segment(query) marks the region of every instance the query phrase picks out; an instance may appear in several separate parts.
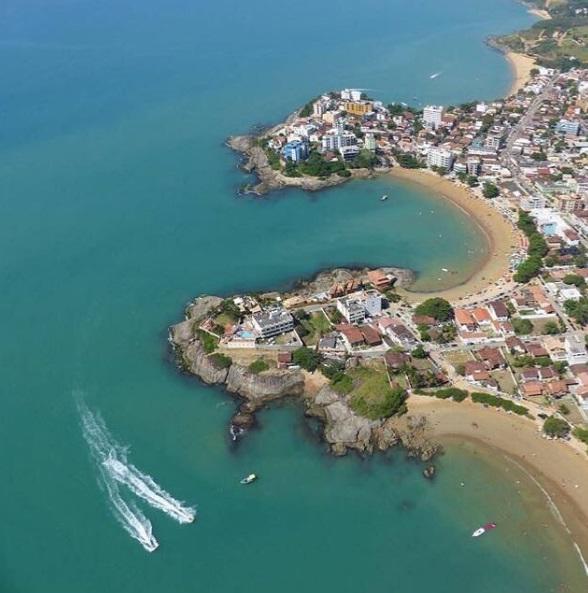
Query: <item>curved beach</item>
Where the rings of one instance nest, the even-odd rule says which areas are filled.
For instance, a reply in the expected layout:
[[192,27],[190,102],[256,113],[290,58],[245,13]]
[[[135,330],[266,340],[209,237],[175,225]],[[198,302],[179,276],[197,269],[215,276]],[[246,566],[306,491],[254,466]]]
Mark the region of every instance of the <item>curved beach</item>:
[[549,501],[558,509],[573,540],[581,550],[584,558],[588,558],[588,458],[586,454],[566,443],[549,441],[542,438],[537,423],[526,418],[482,406],[466,400],[462,404],[425,396],[412,396],[409,401],[409,412],[425,415],[429,421],[430,436],[443,442],[474,441],[503,454],[523,467],[538,481]]
[[509,96],[515,94],[526,85],[531,78],[531,70],[536,67],[535,59],[527,55],[510,51],[508,51],[504,54],[513,73],[513,81],[508,93]]
[[486,238],[488,245],[487,256],[483,259],[477,272],[467,279],[462,279],[458,286],[431,292],[403,291],[403,296],[412,301],[435,295],[441,296],[454,302],[474,298],[483,291],[486,298],[495,293],[503,292],[508,282],[511,252],[519,246],[519,235],[513,225],[485,200],[476,196],[464,186],[427,171],[395,167],[390,174],[394,179],[416,185],[432,194],[450,201],[472,219],[472,223],[477,225]]

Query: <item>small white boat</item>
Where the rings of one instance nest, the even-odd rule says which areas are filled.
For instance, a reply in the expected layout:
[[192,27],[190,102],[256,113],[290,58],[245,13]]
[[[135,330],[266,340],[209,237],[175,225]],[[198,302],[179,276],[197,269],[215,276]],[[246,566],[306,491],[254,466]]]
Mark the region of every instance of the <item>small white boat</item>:
[[447,272],[445,273],[449,272],[449,269],[445,268],[441,268],[443,272]]
[[488,531],[493,529],[497,527],[496,523],[488,523],[473,532],[472,537],[476,538],[479,537],[484,534]]
[[388,195],[385,194],[381,196],[380,200],[383,201],[387,200],[388,199]]
[[441,72],[437,72],[429,76],[430,79],[435,79],[441,75],[443,73]]
[[256,480],[257,478],[256,474],[252,473],[240,480],[240,482],[242,485],[246,485],[250,484]]

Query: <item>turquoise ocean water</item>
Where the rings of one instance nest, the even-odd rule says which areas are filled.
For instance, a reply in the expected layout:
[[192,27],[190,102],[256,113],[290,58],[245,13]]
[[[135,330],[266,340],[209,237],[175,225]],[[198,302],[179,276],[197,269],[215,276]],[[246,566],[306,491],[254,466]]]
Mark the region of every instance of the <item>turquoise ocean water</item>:
[[[357,182],[316,196],[288,190],[265,201],[237,198],[236,190],[246,179],[223,144],[226,135],[248,131],[254,124],[274,122],[320,91],[347,86],[367,88],[381,99],[447,103],[500,96],[509,86],[510,74],[504,60],[481,43],[486,35],[518,28],[532,22],[522,7],[509,0],[399,1],[301,0],[294,4],[257,0],[141,0],[3,0],[0,9],[0,232],[2,414],[0,418],[1,517],[0,590],[9,593],[191,592],[405,591],[529,593],[555,591],[560,581],[577,577],[569,550],[543,532],[532,538],[523,535],[542,508],[518,494],[504,471],[469,450],[457,449],[443,460],[439,480],[430,484],[400,452],[370,460],[328,458],[297,409],[286,406],[262,414],[263,429],[251,434],[237,450],[231,448],[225,431],[232,405],[221,393],[177,374],[167,351],[166,326],[181,318],[184,303],[194,295],[278,287],[330,265],[387,264],[409,267],[431,282],[441,267],[476,266],[469,253],[484,249],[483,241],[460,212],[434,198],[389,181]],[[83,438],[76,397],[101,414],[118,441],[131,446],[129,459],[176,496],[199,506],[198,523],[184,527],[140,502],[162,547],[150,555],[114,519],[108,493],[98,486],[98,469]],[[492,518],[512,525],[475,544],[468,536],[473,528]],[[263,477],[253,488],[239,488],[237,479],[254,469]],[[393,196],[384,206],[376,198],[384,192]],[[467,499],[457,484],[467,476]]]

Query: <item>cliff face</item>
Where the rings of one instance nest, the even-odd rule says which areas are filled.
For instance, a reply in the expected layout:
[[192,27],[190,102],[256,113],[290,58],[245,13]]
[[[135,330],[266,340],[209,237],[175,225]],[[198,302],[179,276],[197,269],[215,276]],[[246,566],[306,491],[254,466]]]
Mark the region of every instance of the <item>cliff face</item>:
[[287,396],[301,396],[304,391],[304,377],[300,371],[280,370],[269,370],[255,375],[241,365],[234,364],[230,367],[226,381],[227,391],[235,393],[257,405],[261,405],[265,402]]
[[195,375],[208,384],[221,384],[226,382],[228,374],[228,368],[220,369],[213,363],[211,358],[205,353],[199,341],[195,340],[183,350],[183,359],[185,367],[189,372]]

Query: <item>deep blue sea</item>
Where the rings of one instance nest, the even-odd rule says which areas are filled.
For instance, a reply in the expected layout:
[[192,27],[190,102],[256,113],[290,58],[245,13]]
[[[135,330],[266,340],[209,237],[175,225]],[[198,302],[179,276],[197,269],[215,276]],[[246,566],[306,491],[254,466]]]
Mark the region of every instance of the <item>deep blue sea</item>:
[[[485,249],[479,233],[449,204],[390,181],[357,182],[317,195],[290,190],[263,200],[238,198],[237,188],[248,180],[223,142],[229,134],[248,132],[253,125],[275,122],[319,92],[349,86],[360,87],[386,101],[451,103],[502,96],[512,78],[505,60],[482,43],[485,36],[527,26],[533,19],[513,0],[362,0],[299,0],[293,3],[264,0],[2,0],[0,7],[0,279],[2,411],[0,415],[0,591],[8,593],[149,593],[158,591],[224,593],[403,591],[413,593],[548,593],[577,576],[567,547],[549,532],[524,536],[544,507],[530,489],[523,497],[501,466],[467,448],[456,448],[443,458],[439,479],[429,484],[401,452],[369,460],[329,458],[295,406],[280,407],[261,414],[262,429],[249,435],[238,449],[231,448],[225,428],[233,405],[223,394],[177,374],[166,344],[166,326],[182,318],[183,305],[194,295],[278,287],[327,266],[361,263],[407,266],[429,280],[440,267],[475,266],[467,251]],[[116,443],[130,446],[127,459],[176,497],[198,506],[198,522],[185,526],[100,478],[102,468],[90,452],[101,444],[97,435],[83,435],[80,401],[102,417]],[[149,555],[136,540],[122,510],[150,520],[161,549]],[[475,543],[469,536],[472,529],[493,517],[511,526]],[[238,486],[238,478],[253,470],[263,478],[249,490]],[[385,192],[393,197],[383,208],[377,197]],[[458,488],[465,475],[472,488]]]

